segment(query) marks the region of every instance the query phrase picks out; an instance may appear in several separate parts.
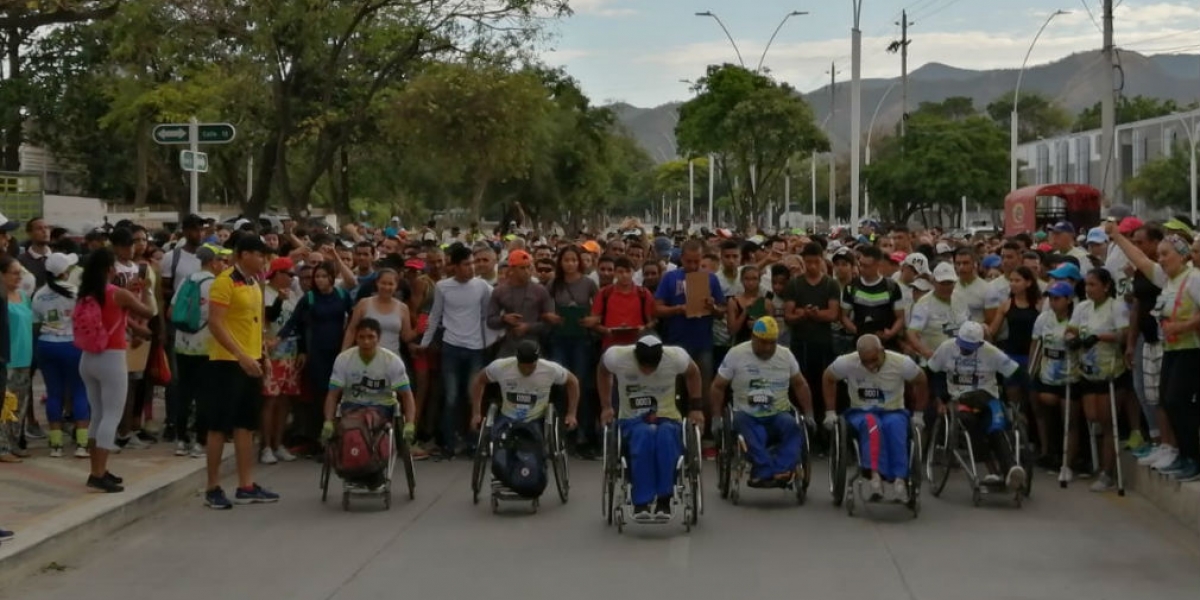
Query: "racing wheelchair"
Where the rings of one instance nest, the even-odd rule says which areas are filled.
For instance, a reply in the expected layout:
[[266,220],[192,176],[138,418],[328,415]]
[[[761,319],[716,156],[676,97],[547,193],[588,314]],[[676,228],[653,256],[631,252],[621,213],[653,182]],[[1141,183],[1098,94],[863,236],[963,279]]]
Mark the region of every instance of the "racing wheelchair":
[[[603,441],[602,515],[610,526],[616,524],[618,532],[623,533],[626,522],[633,522],[632,516],[634,511],[630,459],[627,448],[622,439],[618,425],[615,421],[604,427]],[[684,419],[682,428],[683,452],[676,465],[674,491],[670,503],[671,509],[669,519],[649,521],[646,524],[667,524],[680,515],[686,532],[696,525],[704,509],[702,478],[703,463],[699,428],[688,419]]]
[[[409,500],[415,498],[415,481],[414,462],[409,445],[402,436],[397,437],[394,432],[403,430],[404,420],[397,409],[395,415],[376,422],[373,418],[366,421],[371,424],[372,439],[362,441],[369,447],[367,454],[380,461],[387,461],[380,468],[351,473],[343,463],[343,455],[358,458],[359,447],[349,448],[343,453],[343,443],[349,444],[342,430],[343,403],[339,402],[336,409],[335,421],[338,425],[332,438],[326,444],[319,480],[322,503],[327,500],[330,484],[331,473],[336,472],[342,482],[342,509],[348,511],[350,507],[351,497],[355,495],[367,496],[374,495],[381,497],[385,510],[391,508],[392,490],[392,476],[398,459],[403,463],[405,473]],[[386,412],[385,408],[363,407],[356,410],[370,410]]]
[[[856,430],[843,416],[839,416],[832,434],[832,443],[830,461],[830,487],[835,507],[845,505],[848,516],[855,516],[859,504],[882,503],[882,500],[872,500],[863,488],[868,480],[868,472],[861,467],[861,451]],[[910,419],[908,428],[909,476],[905,481],[908,493],[908,499],[894,499],[894,502],[904,504],[916,519],[922,507],[920,503],[922,454],[923,445],[921,431]]]
[[[562,433],[562,421],[552,403],[547,405],[543,418],[543,440],[545,444],[545,458],[551,464],[558,496],[563,504],[567,503],[569,496],[569,476],[568,455]],[[489,405],[485,418],[480,426],[473,460],[472,483],[473,503],[478,504],[485,482],[491,470],[491,461],[496,441],[493,436],[493,428],[499,409],[498,404],[494,402]],[[517,494],[505,487],[493,477],[491,481],[491,506],[493,514],[498,512],[501,501],[530,501],[533,512],[537,511],[540,505],[539,498],[530,498]]]
[[[722,498],[729,498],[734,505],[738,504],[741,498],[741,488],[743,481],[748,481],[750,470],[753,466],[747,453],[744,439],[733,427],[734,412],[731,405],[726,404],[722,413],[723,425],[717,437],[718,451],[717,459],[718,473],[718,488]],[[792,409],[791,414],[802,431],[803,443],[800,462],[796,465],[793,478],[785,484],[773,488],[794,492],[797,505],[802,505],[806,502],[808,488],[811,481],[811,455],[810,451],[811,423]],[[768,439],[767,450],[772,451],[778,442],[774,435]]]
[[964,472],[972,492],[972,503],[979,507],[985,494],[1011,494],[1014,505],[1019,508],[1031,493],[1035,463],[1035,455],[1030,442],[1024,415],[1002,400],[1007,427],[1002,436],[1012,454],[1013,465],[1019,465],[1024,468],[1025,478],[1022,489],[1010,489],[1006,483],[1007,473],[1003,473],[998,483],[986,481],[977,468],[978,462],[990,458],[976,452],[977,440],[968,429],[969,423],[963,421],[963,416],[967,414],[974,418],[980,409],[976,405],[976,398],[982,400],[983,396],[968,397],[973,392],[943,403],[944,409],[938,416],[933,426],[925,469],[933,497],[939,497],[946,486],[951,469],[959,468]]

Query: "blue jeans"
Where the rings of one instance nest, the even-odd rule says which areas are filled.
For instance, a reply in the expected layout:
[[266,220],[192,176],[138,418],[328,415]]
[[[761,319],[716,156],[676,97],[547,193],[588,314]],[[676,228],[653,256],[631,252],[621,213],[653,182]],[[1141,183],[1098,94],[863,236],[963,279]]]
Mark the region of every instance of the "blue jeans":
[[[593,343],[589,338],[553,338],[551,346],[552,350],[552,360],[574,374],[579,379],[580,391],[578,410],[578,421],[577,440],[580,445],[599,444],[599,435],[596,428],[599,416],[598,403],[594,381],[596,369],[596,360]],[[566,416],[566,406],[557,407],[559,414]]]
[[460,408],[469,404],[470,382],[483,367],[484,351],[458,347],[448,344],[443,344],[441,360],[444,400],[440,421],[443,448],[452,452],[458,444],[462,421]]
[[[792,414],[784,413],[762,417],[757,417],[744,412],[738,412],[734,415],[732,426],[745,441],[747,454],[752,465],[751,478],[760,480],[773,478],[777,474],[792,473],[801,458],[803,433]],[[773,452],[768,450],[769,443],[772,439],[777,440]]]
[[83,353],[71,341],[57,342],[38,340],[36,347],[39,365],[45,381],[47,398],[46,403],[47,420],[52,423],[61,423],[63,419],[65,394],[69,392],[72,405],[72,420],[77,421],[90,421],[90,410],[86,390],[78,368]]
[[851,427],[858,432],[859,440],[860,467],[879,473],[883,480],[907,479],[909,475],[908,432],[910,419],[908,410],[868,410],[853,408],[845,412],[844,417]]
[[629,467],[632,485],[632,501],[635,506],[650,504],[657,498],[670,498],[674,495],[675,467],[683,452],[681,422],[660,418],[652,424],[639,417],[620,421],[620,432],[628,449]]

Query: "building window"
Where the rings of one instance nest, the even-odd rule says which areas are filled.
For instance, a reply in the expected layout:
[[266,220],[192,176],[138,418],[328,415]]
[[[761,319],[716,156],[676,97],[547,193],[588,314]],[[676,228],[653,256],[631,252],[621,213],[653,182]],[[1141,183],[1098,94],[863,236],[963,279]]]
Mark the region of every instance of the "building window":
[[1036,180],[1038,184],[1043,184],[1048,183],[1049,174],[1049,148],[1047,144],[1040,144],[1037,146],[1036,169]]
[[1075,182],[1085,184],[1090,184],[1091,144],[1091,136],[1083,136],[1077,140],[1076,151],[1075,178]]

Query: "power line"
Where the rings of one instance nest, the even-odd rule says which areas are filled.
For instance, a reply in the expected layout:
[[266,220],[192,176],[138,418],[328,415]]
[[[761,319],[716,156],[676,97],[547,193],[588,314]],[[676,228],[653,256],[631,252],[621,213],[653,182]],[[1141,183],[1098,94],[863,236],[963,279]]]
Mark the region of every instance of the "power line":
[[1169,48],[1137,49],[1136,51],[1143,54],[1150,53],[1177,53],[1189,50],[1200,48],[1200,44],[1191,44],[1193,45],[1188,45]]
[[1194,30],[1184,31],[1147,38],[1125,43],[1121,46],[1128,48],[1131,46],[1139,45],[1145,43],[1167,39],[1184,35],[1188,35],[1200,33],[1200,29],[1192,29]]
[[1103,33],[1103,32],[1099,23],[1094,16],[1086,0],[1080,0],[1091,21],[1096,28],[1098,32]]
[[951,0],[927,12],[913,15],[914,19],[927,19],[937,14],[958,3],[961,0]]

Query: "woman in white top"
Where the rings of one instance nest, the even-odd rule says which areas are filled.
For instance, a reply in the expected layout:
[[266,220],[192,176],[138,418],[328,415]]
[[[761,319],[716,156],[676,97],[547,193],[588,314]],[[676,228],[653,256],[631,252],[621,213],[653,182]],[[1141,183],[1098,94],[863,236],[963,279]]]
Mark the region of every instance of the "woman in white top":
[[48,436],[52,457],[62,457],[64,444],[62,426],[64,418],[64,403],[68,394],[71,404],[71,415],[75,423],[75,458],[88,458],[88,431],[90,411],[86,389],[79,371],[79,365],[82,353],[74,344],[72,317],[76,301],[77,287],[68,282],[71,269],[78,261],[78,256],[52,252],[45,261],[47,283],[35,293],[32,299],[35,327],[39,331],[35,351],[46,387],[46,410],[50,430]]

